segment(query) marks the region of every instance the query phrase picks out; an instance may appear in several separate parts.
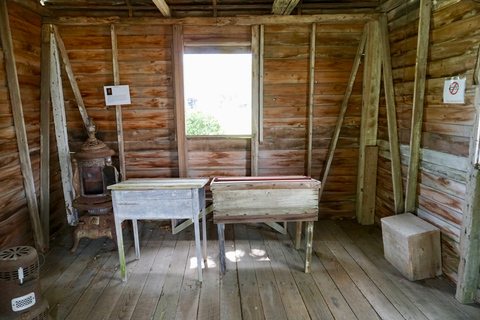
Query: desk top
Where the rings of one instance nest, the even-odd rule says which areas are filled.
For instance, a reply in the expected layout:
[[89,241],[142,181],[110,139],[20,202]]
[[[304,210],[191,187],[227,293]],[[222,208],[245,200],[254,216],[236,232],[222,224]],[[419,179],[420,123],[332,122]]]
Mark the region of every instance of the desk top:
[[212,190],[230,189],[230,190],[238,188],[239,189],[262,189],[266,188],[279,189],[287,188],[285,189],[319,189],[321,184],[319,181],[306,176],[256,176],[254,177],[215,177],[210,186]]
[[162,179],[146,178],[144,179],[130,179],[107,187],[108,189],[116,191],[137,190],[151,190],[174,189],[196,189],[204,187],[208,183],[209,179],[207,178],[174,178]]

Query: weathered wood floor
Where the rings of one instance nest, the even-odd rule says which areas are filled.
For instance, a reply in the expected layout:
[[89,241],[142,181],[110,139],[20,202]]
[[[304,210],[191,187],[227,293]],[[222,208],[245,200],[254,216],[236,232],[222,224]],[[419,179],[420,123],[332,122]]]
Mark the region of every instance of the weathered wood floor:
[[103,238],[95,240],[83,239],[75,255],[69,252],[72,243],[70,233],[54,241],[41,269],[41,282],[43,293],[50,306],[50,315],[55,319],[182,319],[413,319],[480,319],[480,307],[460,305],[454,298],[454,288],[441,279],[412,282],[404,279],[384,258],[380,230],[374,227],[363,227],[351,221],[320,221],[316,223],[311,275],[303,272],[304,250],[296,251],[290,235],[282,235],[262,225],[226,225],[227,275],[219,276],[218,249],[216,226],[209,222],[208,260],[204,269],[204,283],[198,283],[192,227],[174,236],[156,221],[141,223],[141,260],[135,261],[131,235],[124,229],[129,277],[127,284],[121,281],[117,252],[111,240]]

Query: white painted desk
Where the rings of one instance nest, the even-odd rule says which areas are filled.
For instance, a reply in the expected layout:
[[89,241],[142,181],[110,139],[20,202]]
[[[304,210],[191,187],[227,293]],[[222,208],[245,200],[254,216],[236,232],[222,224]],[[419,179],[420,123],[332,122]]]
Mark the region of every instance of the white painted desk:
[[198,278],[200,282],[203,281],[202,272],[202,257],[200,241],[199,220],[199,213],[202,212],[203,250],[203,260],[206,260],[206,230],[205,207],[205,186],[208,182],[208,179],[195,179],[174,178],[170,179],[131,179],[108,187],[112,192],[112,198],[118,246],[119,258],[123,281],[127,281],[125,258],[122,230],[121,225],[124,220],[132,220],[133,225],[136,259],[140,258],[137,220],[142,219],[192,219],[194,225],[198,270]]

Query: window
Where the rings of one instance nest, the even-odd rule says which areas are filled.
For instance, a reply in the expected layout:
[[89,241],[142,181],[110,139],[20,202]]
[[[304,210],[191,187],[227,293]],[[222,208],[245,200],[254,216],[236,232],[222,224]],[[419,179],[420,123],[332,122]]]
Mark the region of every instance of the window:
[[184,81],[185,103],[186,135],[251,135],[251,124],[252,54],[184,54]]

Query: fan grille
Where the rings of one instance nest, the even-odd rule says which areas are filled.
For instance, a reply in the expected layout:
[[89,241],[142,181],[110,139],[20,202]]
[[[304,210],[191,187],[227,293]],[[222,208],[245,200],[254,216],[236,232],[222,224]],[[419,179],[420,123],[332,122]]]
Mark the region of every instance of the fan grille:
[[18,247],[14,247],[6,249],[1,252],[0,253],[0,260],[15,260],[19,258],[20,257],[25,256],[30,254],[32,247],[24,246],[16,246]]
[[19,246],[6,249],[0,252],[0,280],[9,281],[14,281],[19,279],[19,275],[18,271],[19,267],[23,267],[23,274],[24,278],[28,278],[29,276],[33,276],[38,273],[39,269],[38,257],[36,251],[33,247],[25,246]]

